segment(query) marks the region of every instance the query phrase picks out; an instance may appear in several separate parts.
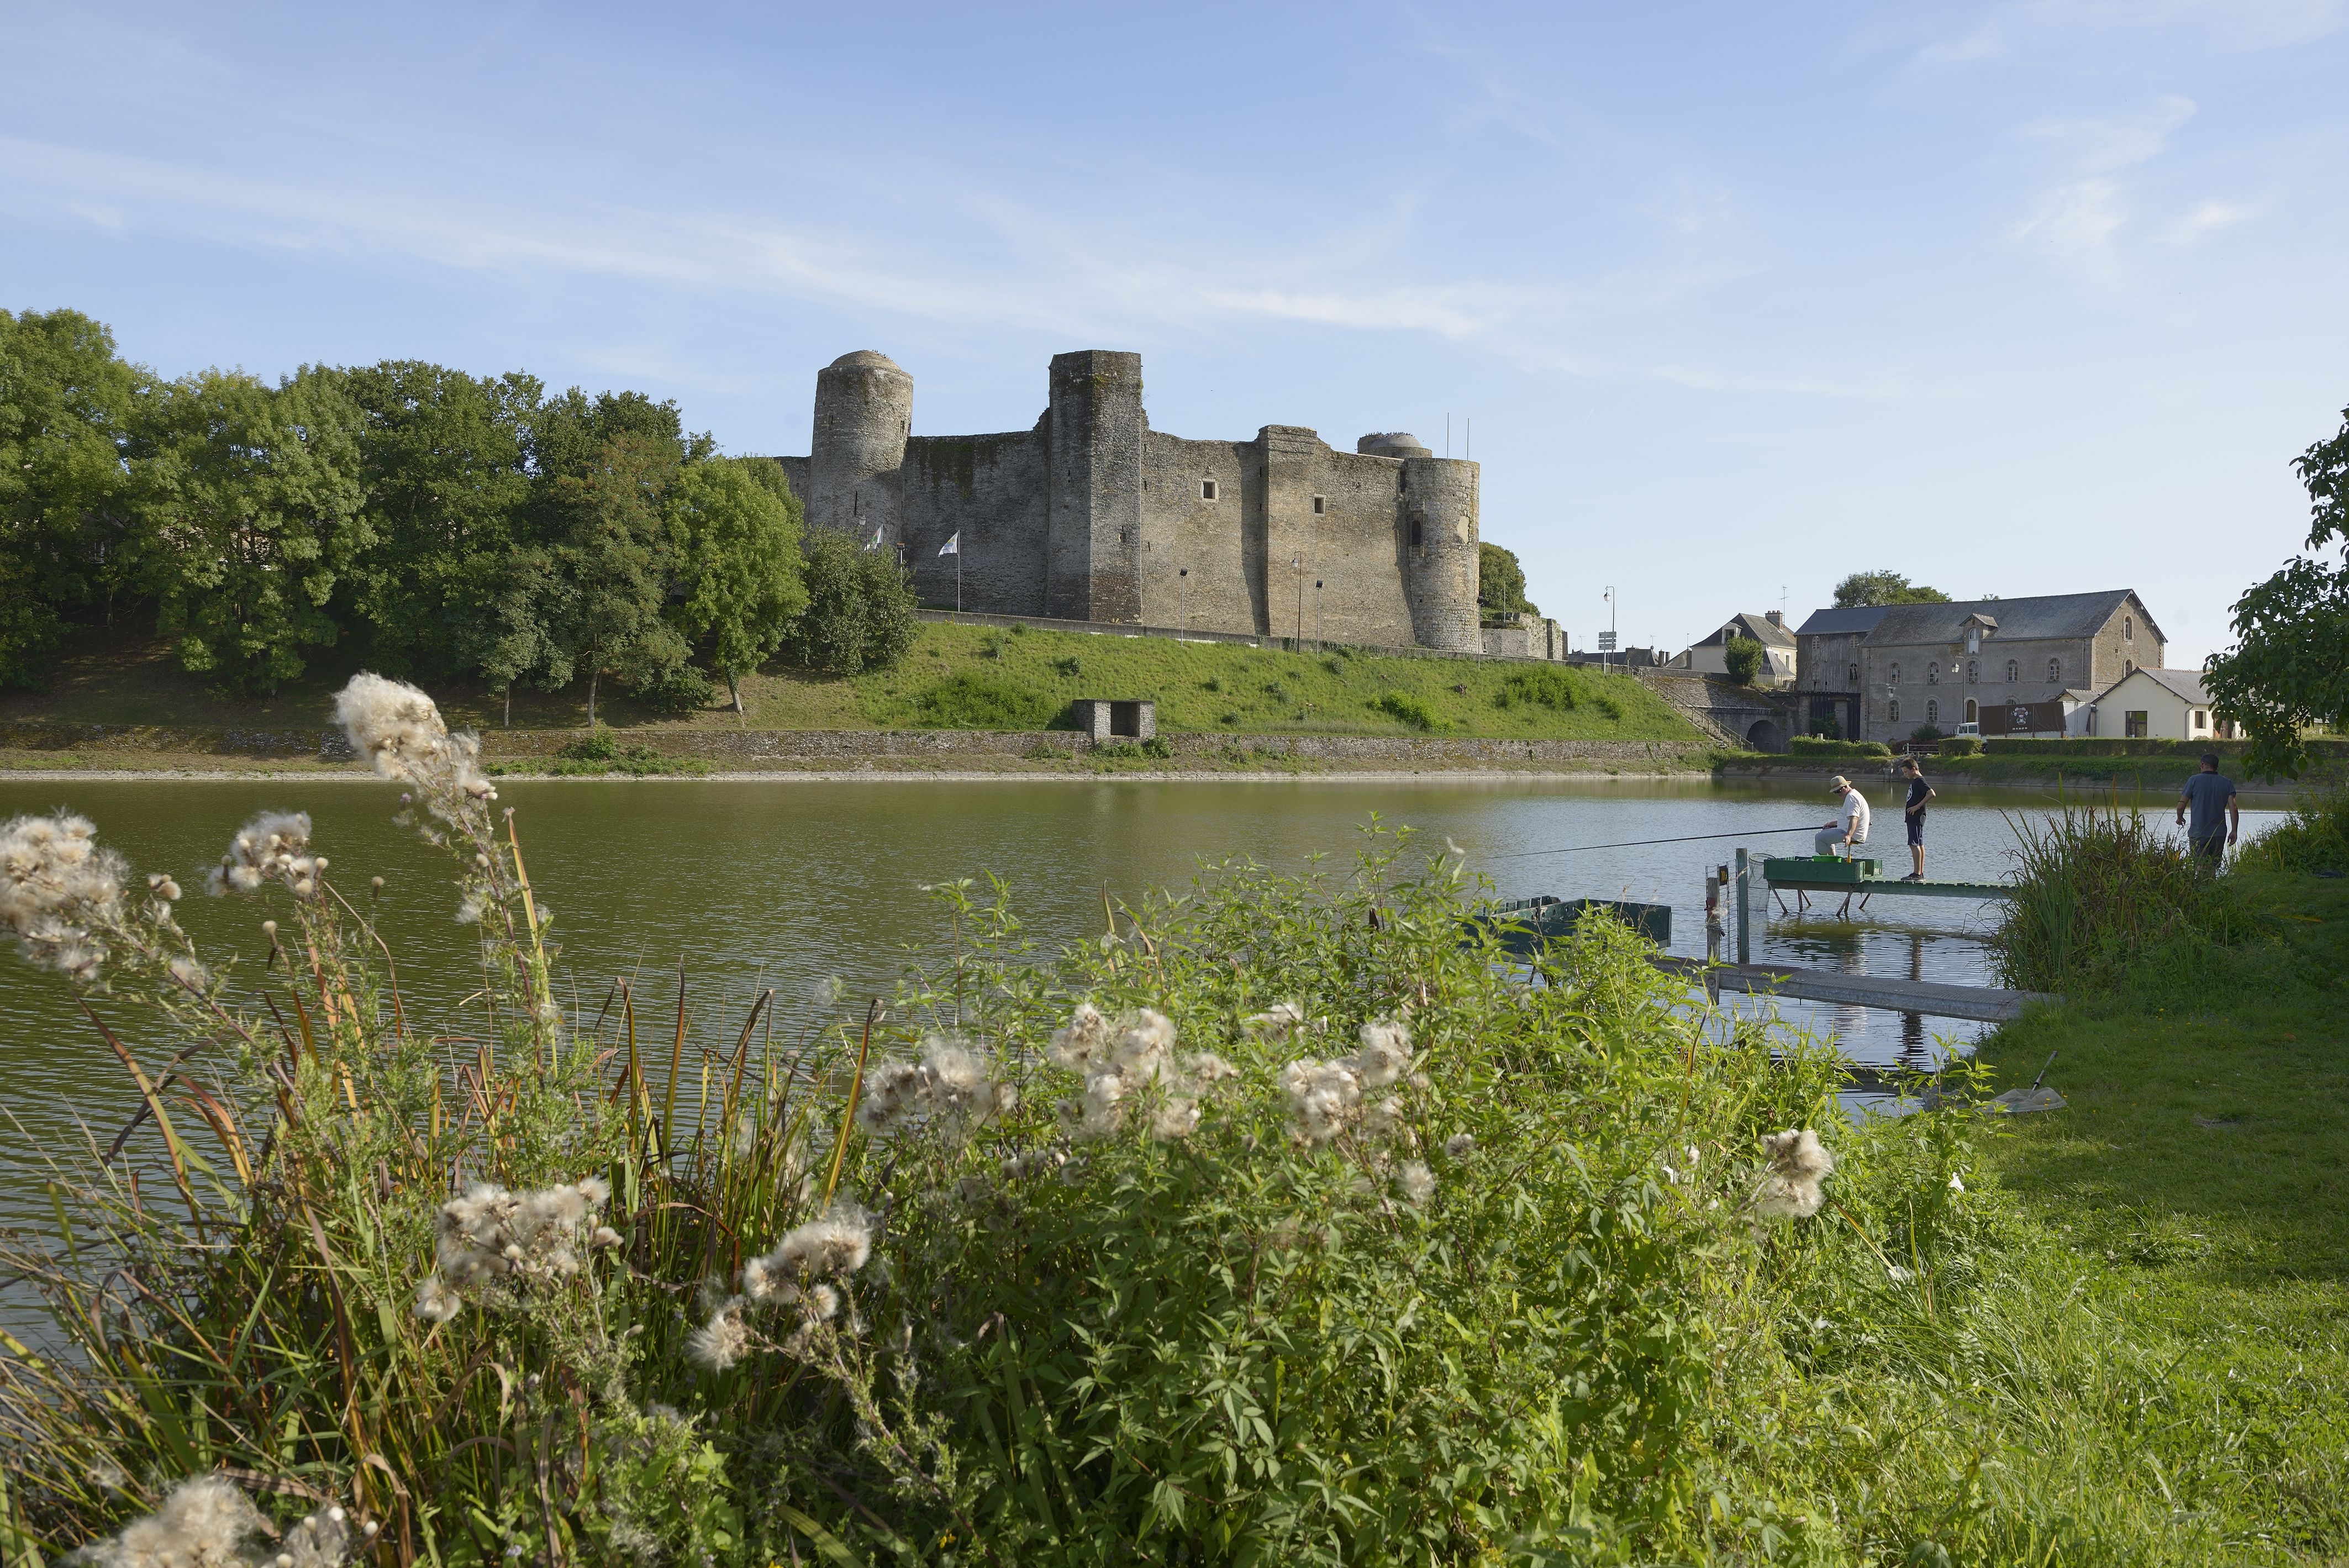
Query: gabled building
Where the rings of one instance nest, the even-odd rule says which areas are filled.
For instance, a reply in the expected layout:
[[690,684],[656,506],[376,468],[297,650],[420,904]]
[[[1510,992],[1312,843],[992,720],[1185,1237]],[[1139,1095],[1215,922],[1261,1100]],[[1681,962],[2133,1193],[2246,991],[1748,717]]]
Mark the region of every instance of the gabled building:
[[[2134,590],[1816,611],[1796,632],[1796,683],[1807,726],[1831,716],[1845,738],[1878,741],[1902,740],[1928,723],[1947,733],[1968,722],[2005,733],[2008,716],[2020,708],[2050,714],[2077,708],[2077,692],[2104,691],[2141,668],[2163,666],[2165,638]],[[1999,723],[1984,723],[1984,710],[2001,710]]]
[[2201,671],[2141,667],[2100,693],[2087,709],[2079,732],[2129,739],[2163,739],[2199,742],[2235,738],[2235,725],[2218,717],[2203,685]]
[[1764,663],[1754,680],[1756,686],[1775,687],[1790,682],[1795,675],[1796,645],[1795,637],[1785,630],[1782,612],[1773,611],[1759,615],[1742,613],[1732,618],[1672,659],[1667,669],[1702,674],[1727,674],[1726,646],[1732,639],[1740,637],[1761,643],[1764,649]]

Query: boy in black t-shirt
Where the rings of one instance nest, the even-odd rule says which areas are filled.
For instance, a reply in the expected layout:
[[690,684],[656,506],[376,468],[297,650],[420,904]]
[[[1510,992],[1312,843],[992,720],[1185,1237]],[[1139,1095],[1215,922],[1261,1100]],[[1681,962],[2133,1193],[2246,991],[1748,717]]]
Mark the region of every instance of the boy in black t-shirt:
[[1914,865],[1913,873],[1902,880],[1922,881],[1925,861],[1924,826],[1926,805],[1936,794],[1922,779],[1920,763],[1913,757],[1904,759],[1904,766],[1909,786],[1905,813],[1908,843],[1911,850]]

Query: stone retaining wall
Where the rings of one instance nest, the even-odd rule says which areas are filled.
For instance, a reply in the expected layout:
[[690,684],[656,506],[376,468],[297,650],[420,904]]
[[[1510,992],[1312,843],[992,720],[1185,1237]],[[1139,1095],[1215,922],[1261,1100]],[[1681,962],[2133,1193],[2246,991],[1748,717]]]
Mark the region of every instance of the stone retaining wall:
[[[1408,766],[1466,766],[1545,763],[1695,762],[1696,748],[1657,742],[1208,733],[1160,735],[1174,759],[1231,760],[1236,757],[1335,762],[1389,762]],[[1090,737],[1074,732],[881,731],[750,731],[707,728],[622,732],[623,746],[643,744],[666,756],[703,758],[721,767],[766,762],[994,756],[1081,756],[1093,747]],[[0,725],[0,749],[38,752],[132,753],[353,761],[355,756],[339,730],[268,730],[18,723]],[[483,755],[501,760],[554,756],[587,734],[582,730],[492,730],[483,734]]]

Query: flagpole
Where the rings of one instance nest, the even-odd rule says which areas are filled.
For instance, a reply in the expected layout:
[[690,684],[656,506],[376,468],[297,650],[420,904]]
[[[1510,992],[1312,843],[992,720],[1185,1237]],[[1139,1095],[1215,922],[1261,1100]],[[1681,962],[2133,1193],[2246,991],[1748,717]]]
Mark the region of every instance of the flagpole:
[[958,547],[956,555],[957,573],[957,614],[962,613],[962,585],[961,553]]

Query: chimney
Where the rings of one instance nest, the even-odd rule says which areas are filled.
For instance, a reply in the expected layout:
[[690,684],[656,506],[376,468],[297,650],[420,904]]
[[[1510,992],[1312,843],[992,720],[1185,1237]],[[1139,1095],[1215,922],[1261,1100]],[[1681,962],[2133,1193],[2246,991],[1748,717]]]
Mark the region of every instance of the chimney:
[[1783,628],[1784,623],[1784,616],[1783,611],[1767,611],[1764,618],[1774,626]]

